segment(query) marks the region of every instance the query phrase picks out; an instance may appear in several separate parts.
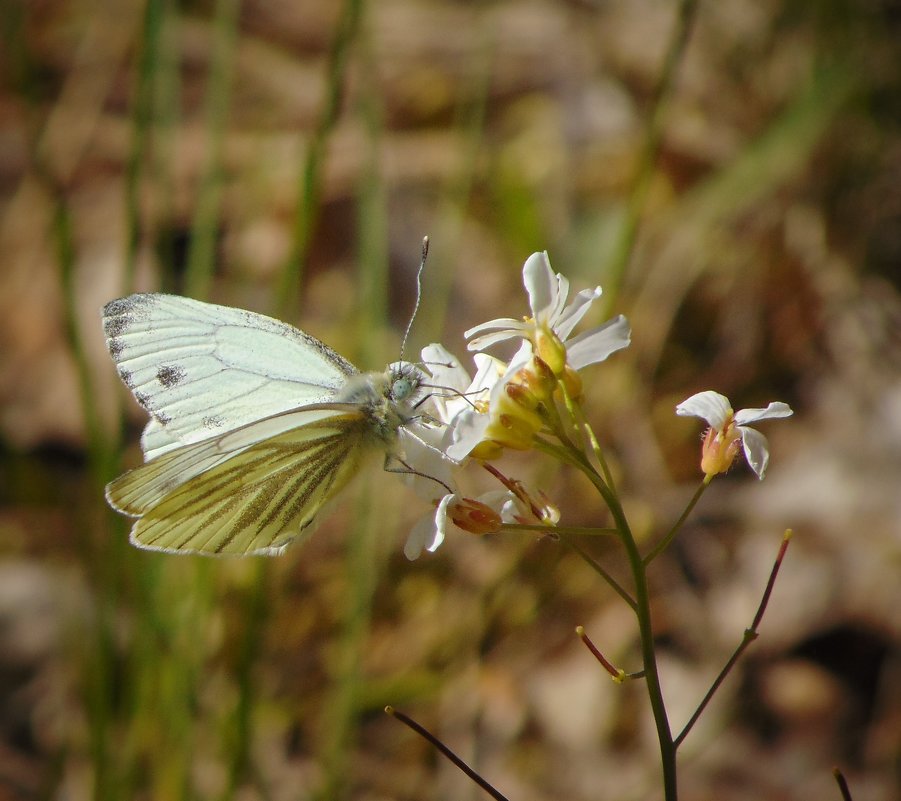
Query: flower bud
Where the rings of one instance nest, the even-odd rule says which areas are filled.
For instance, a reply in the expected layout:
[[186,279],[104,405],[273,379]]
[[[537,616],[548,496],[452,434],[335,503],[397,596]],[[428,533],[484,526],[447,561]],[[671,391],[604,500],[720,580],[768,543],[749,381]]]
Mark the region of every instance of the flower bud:
[[540,326],[536,331],[534,344],[537,355],[551,370],[557,376],[562,375],[566,362],[566,350],[564,344],[552,330]]
[[466,498],[458,498],[448,504],[447,511],[448,516],[457,527],[470,533],[482,535],[495,532],[501,529],[502,521],[501,516],[489,506],[477,500]]
[[528,364],[518,371],[512,381],[525,385],[538,401],[543,403],[550,400],[556,387],[556,377],[546,362],[536,355],[533,355]]
[[563,383],[570,398],[575,401],[581,399],[583,391],[583,385],[582,380],[577,371],[568,364],[565,367],[562,379]]

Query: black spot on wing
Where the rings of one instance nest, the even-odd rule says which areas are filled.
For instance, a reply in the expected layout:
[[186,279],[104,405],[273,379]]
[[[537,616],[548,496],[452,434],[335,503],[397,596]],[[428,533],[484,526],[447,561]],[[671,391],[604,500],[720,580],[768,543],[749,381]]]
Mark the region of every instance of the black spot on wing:
[[123,314],[115,316],[104,316],[104,333],[109,340],[114,340],[124,334],[133,321],[129,315]]
[[153,413],[153,417],[162,425],[166,425],[171,421],[172,417],[162,411],[158,411]]
[[128,370],[120,366],[117,371],[120,378],[126,386],[130,389],[134,390],[134,385],[132,373]]
[[108,349],[114,361],[118,361],[125,347],[120,338],[110,338],[107,343]]
[[104,331],[107,338],[111,340],[119,337],[126,333],[132,324],[138,319],[146,317],[155,301],[155,296],[151,293],[131,295],[127,297],[114,300],[105,305],[102,312]]
[[176,386],[185,378],[186,374],[185,370],[181,367],[169,365],[163,365],[158,369],[156,378],[163,387],[167,388],[171,388]]
[[216,429],[220,428],[224,425],[224,421],[222,417],[218,415],[211,416],[202,417],[201,424],[204,428],[211,429]]

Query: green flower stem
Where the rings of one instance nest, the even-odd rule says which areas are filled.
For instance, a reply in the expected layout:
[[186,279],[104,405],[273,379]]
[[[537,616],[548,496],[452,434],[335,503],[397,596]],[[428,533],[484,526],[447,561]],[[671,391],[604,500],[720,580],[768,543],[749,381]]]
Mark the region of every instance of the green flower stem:
[[637,611],[636,602],[631,596],[611,574],[582,548],[577,543],[571,535],[567,534],[560,534],[560,540],[576,553],[596,572],[608,583],[611,587],[630,607],[633,611]]
[[684,523],[688,516],[692,511],[709,483],[706,478],[702,482],[678,519],[666,536],[644,557],[643,562],[646,567],[667,548]]
[[621,541],[626,551],[635,586],[635,613],[638,620],[643,663],[649,698],[657,730],[663,776],[664,794],[666,801],[677,801],[676,746],[672,736],[658,672],[650,607],[650,599],[645,565],[617,495],[607,485],[581,451],[564,449],[535,437],[536,446],[576,467],[594,484],[603,498],[614,520]]
[[526,531],[557,535],[564,534],[576,536],[609,536],[619,534],[615,528],[579,527],[551,526],[547,524],[523,524],[503,523],[501,531]]
[[558,379],[557,383],[564,400],[566,408],[575,427],[580,431],[587,441],[600,467],[606,484],[615,491],[615,485],[608,465],[604,457],[595,433],[584,416],[581,406],[572,399],[563,380]]
[[563,445],[567,449],[574,451],[578,450],[576,446],[572,441],[560,415],[557,407],[553,402],[540,405],[539,409],[542,419],[550,431]]
[[[645,565],[616,494],[608,493],[610,497],[605,497],[626,551],[635,584],[636,610],[641,642],[642,658],[649,699],[654,717],[660,751],[663,776],[664,794],[666,801],[677,801],[676,746],[673,740],[658,672],[650,606],[650,598]],[[601,488],[607,486],[599,480],[596,485],[603,495]]]
[[611,309],[619,298],[621,286],[632,256],[646,202],[653,180],[663,136],[663,122],[678,71],[695,19],[698,4],[697,0],[680,0],[676,19],[650,106],[651,112],[643,138],[639,148],[637,173],[632,184],[623,222],[617,236],[612,256],[607,267],[607,277],[605,281],[605,310]]
[[280,317],[285,317],[296,307],[297,295],[302,283],[303,273],[313,232],[318,216],[322,190],[322,177],[328,145],[339,118],[345,86],[345,81],[351,49],[359,34],[364,5],[363,0],[345,0],[329,50],[324,103],[307,145],[306,155],[298,181],[298,198],[292,229],[292,244],[289,256],[281,271],[276,300]]

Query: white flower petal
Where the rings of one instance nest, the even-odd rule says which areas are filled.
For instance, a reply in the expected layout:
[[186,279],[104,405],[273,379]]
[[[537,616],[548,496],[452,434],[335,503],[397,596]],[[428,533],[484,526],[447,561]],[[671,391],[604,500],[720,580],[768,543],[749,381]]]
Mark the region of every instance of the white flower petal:
[[430,515],[418,521],[410,532],[404,546],[404,555],[411,561],[417,560],[427,545],[434,541],[435,535],[434,515]]
[[556,331],[557,323],[565,309],[569,291],[569,280],[563,275],[557,272],[556,277],[556,289],[553,300],[553,305],[545,310],[540,321]]
[[769,458],[768,443],[766,437],[755,429],[742,426],[739,426],[744,452],[748,463],[757,475],[759,479],[763,480],[768,464]]
[[[530,329],[526,324],[520,321],[510,320],[508,321],[492,321],[496,322],[505,322],[509,325],[504,328],[498,328],[489,333],[471,338],[467,345],[468,351],[479,351],[484,350],[499,342],[518,337],[527,337]],[[466,334],[468,336],[480,329],[486,329],[487,323],[469,330]]]
[[441,545],[445,538],[447,523],[447,505],[457,497],[453,494],[444,495],[434,512],[430,513],[415,524],[408,537],[404,547],[404,554],[410,560],[416,560],[421,554],[424,549],[433,552]]
[[566,340],[570,333],[591,307],[592,303],[600,297],[603,289],[599,286],[593,289],[580,291],[575,297],[572,303],[567,306],[556,316],[553,326],[554,331],[561,340]]
[[513,318],[498,318],[484,322],[469,329],[464,332],[464,338],[469,339],[475,335],[487,331],[497,331],[513,329],[516,330],[528,330],[529,326],[522,320],[518,320]]
[[703,419],[712,427],[718,431],[722,431],[725,426],[732,411],[728,398],[712,390],[707,390],[694,395],[677,405],[676,414],[680,416],[694,416]]
[[455,418],[450,431],[451,444],[446,447],[445,452],[450,459],[461,461],[467,457],[472,450],[484,437],[484,433],[490,422],[490,417],[486,414],[479,414],[471,409],[460,412]]
[[532,343],[527,340],[523,340],[519,348],[505,367],[503,374],[504,381],[510,378],[521,368],[531,361],[533,353]]
[[[454,487],[455,483],[453,472],[460,464],[440,448],[445,434],[444,427],[417,425],[411,425],[399,429],[399,445],[400,455],[406,467],[395,462],[389,463],[389,467],[396,464],[396,469],[407,476],[407,481],[418,496],[428,499],[435,498],[448,487]],[[416,473],[410,473],[407,468],[412,468]]]
[[540,318],[542,314],[551,311],[557,302],[558,292],[558,281],[551,268],[546,252],[535,252],[527,259],[523,267],[523,283],[529,297],[529,301],[533,316],[536,321]]
[[622,314],[596,328],[583,333],[566,343],[567,361],[573,369],[579,370],[588,365],[600,362],[604,360],[613,353],[628,346],[631,340],[631,330],[628,321]]
[[470,384],[470,378],[468,373],[455,356],[439,343],[431,343],[422,349],[421,354],[423,362],[431,374],[432,378],[431,384],[441,387],[446,387],[464,393]]
[[735,421],[737,425],[746,425],[768,419],[774,419],[785,418],[791,416],[793,412],[789,405],[783,402],[770,402],[766,408],[756,408],[742,409],[735,414]]
[[479,400],[484,393],[491,390],[504,373],[507,367],[506,363],[487,354],[476,353],[473,358],[477,368],[477,372],[467,390],[467,395],[470,396],[470,402],[466,404],[471,407],[473,401]]

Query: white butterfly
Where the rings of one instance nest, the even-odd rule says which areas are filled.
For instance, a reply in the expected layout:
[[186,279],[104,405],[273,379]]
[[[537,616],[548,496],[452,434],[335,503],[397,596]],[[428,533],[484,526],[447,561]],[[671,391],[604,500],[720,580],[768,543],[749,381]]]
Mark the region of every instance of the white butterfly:
[[141,438],[146,462],[108,484],[105,497],[113,508],[137,519],[131,530],[131,542],[138,547],[176,553],[231,554],[278,554],[309,525],[325,503],[347,484],[369,452],[399,455],[399,434],[421,416],[416,407],[424,375],[410,364],[395,365],[383,373],[362,373],[323,343],[285,323],[251,312],[166,294],[137,294],[108,303],[102,313],[107,345],[121,377],[151,418]]

